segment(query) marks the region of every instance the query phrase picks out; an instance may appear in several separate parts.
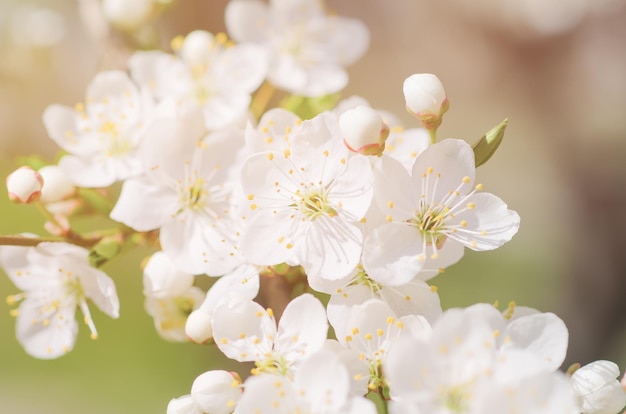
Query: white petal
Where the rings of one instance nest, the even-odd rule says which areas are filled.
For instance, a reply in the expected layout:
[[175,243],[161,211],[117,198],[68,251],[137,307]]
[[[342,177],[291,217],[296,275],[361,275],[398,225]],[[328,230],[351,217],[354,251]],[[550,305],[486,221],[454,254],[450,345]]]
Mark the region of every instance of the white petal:
[[262,360],[268,352],[272,352],[273,340],[276,334],[276,324],[273,316],[269,316],[267,312],[257,303],[247,299],[231,295],[228,299],[217,306],[214,310],[212,324],[214,337],[217,345],[226,356],[241,362]]
[[[446,198],[450,191],[455,191],[463,181],[464,177],[469,177],[469,181],[464,186],[471,191],[475,176],[474,154],[470,146],[464,141],[456,139],[446,139],[428,147],[418,157],[413,167],[412,176],[417,190],[422,189],[422,176],[425,174],[429,175],[428,172],[432,167],[432,172],[428,178],[428,183],[426,195],[436,202],[440,202]],[[441,174],[439,178],[435,179],[437,174]]]
[[288,304],[283,313],[278,328],[278,333],[275,340],[275,350],[280,352],[288,358],[294,360],[310,355],[320,349],[326,340],[327,336],[328,326],[325,309],[321,302],[311,294],[303,294],[294,299]]
[[422,244],[421,237],[416,229],[403,223],[390,223],[376,228],[367,238],[364,243],[362,262],[365,270],[370,278],[384,285],[401,285],[413,280],[424,265],[425,255],[422,256]]
[[511,339],[505,342],[501,349],[514,348],[519,348],[524,349],[536,355],[540,358],[545,361],[547,368],[552,371],[558,369],[565,359],[568,342],[568,331],[563,321],[555,315],[551,313],[542,313],[518,318],[511,322],[503,333],[501,337]]
[[46,108],[43,114],[43,122],[50,137],[62,148],[72,154],[81,155],[88,155],[94,153],[99,150],[100,145],[96,140],[88,139],[81,139],[82,131],[77,130],[78,115],[73,109],[65,106],[55,104]]
[[295,249],[292,248],[296,242],[298,236],[294,230],[295,224],[290,211],[286,210],[278,211],[276,215],[271,211],[266,210],[253,217],[248,224],[248,226],[242,238],[240,247],[243,254],[250,263],[258,265],[274,265],[288,261],[295,257]]
[[465,203],[474,203],[475,207],[455,216],[455,221],[465,220],[467,223],[467,228],[459,228],[455,236],[459,241],[463,242],[466,246],[476,250],[491,250],[499,247],[510,240],[518,231],[520,223],[520,216],[514,211],[508,209],[506,204],[499,198],[493,194],[485,193],[477,193],[467,198]]
[[264,40],[266,36],[266,30],[268,18],[268,7],[264,2],[258,1],[235,0],[228,2],[225,12],[225,20],[226,26],[231,37],[238,42],[258,42]]
[[399,317],[407,315],[423,315],[428,321],[433,322],[441,315],[442,311],[439,297],[436,290],[434,290],[420,279],[415,279],[408,283],[397,287],[383,286],[380,292],[380,296],[385,300]]
[[133,228],[138,231],[147,231],[156,229],[162,226],[169,221],[178,208],[178,196],[173,190],[169,188],[142,177],[137,179],[130,179],[125,181],[121,192],[117,202],[109,216],[114,220],[123,223]]
[[[16,337],[28,354],[41,359],[50,359],[59,357],[73,349],[78,331],[78,325],[75,319],[76,302],[69,298],[65,299],[62,290],[56,292],[43,290],[33,291],[20,305],[16,324]],[[58,308],[51,306],[53,294],[58,297],[58,301],[62,306]],[[46,314],[41,312],[47,310]]]
[[307,274],[311,274],[318,277],[332,280],[342,278],[355,269],[359,262],[362,246],[362,233],[358,227],[344,221],[338,216],[332,217],[320,216],[309,225],[304,237],[304,242],[296,245],[297,252],[296,254]]
[[159,298],[174,297],[179,296],[188,290],[193,284],[194,278],[193,274],[182,272],[176,268],[170,258],[164,252],[160,251],[153,254],[145,265],[143,273],[144,295]]

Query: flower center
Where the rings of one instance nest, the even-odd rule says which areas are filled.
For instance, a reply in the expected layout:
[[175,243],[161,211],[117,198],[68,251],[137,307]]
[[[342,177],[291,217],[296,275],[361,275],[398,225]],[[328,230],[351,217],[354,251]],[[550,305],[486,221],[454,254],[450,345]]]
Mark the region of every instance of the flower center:
[[299,205],[294,205],[297,209],[312,221],[321,216],[326,215],[330,217],[334,217],[338,215],[337,211],[331,205],[328,200],[327,195],[323,189],[314,189],[304,194],[297,190],[296,195],[300,197]]
[[427,245],[434,245],[438,250],[442,247],[447,239],[445,219],[449,217],[450,209],[447,207],[429,207],[424,211],[416,210],[414,217],[408,220],[408,223],[415,227],[421,234]]
[[286,360],[283,355],[276,353],[269,353],[264,360],[256,361],[255,364],[255,368],[252,369],[252,373],[255,375],[259,375],[260,373],[264,373],[284,375],[288,373],[290,365],[289,361]]
[[131,145],[128,139],[120,136],[117,123],[107,120],[98,128],[98,132],[102,134],[101,138],[106,144],[106,157],[113,157],[123,155],[129,152],[131,148]]

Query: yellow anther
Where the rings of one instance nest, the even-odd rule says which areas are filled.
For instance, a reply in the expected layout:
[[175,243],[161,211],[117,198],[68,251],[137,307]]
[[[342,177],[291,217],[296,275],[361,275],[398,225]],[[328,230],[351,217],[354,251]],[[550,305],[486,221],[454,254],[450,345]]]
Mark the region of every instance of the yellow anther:
[[403,323],[402,321],[398,321],[397,320],[396,325],[399,329],[402,329],[403,327]]
[[427,172],[428,174],[432,174],[434,170],[433,167],[428,167]]
[[408,295],[405,295],[404,299],[407,301],[410,301],[411,299],[412,298]]
[[289,249],[293,248],[293,244],[289,243],[288,243],[284,246],[288,249]]
[[329,155],[329,151],[327,150],[326,149],[323,153],[325,157],[328,157]]
[[292,132],[292,128],[289,126],[288,125],[285,129],[285,133],[288,134]]
[[466,220],[462,220],[460,223],[460,224],[462,227],[466,227],[468,226],[468,222]]
[[466,177],[463,177],[462,181],[464,181],[462,182],[466,184],[470,183],[471,180],[469,176],[465,176]]
[[388,204],[388,208],[393,208],[394,206],[394,205],[393,201],[389,201]]
[[478,184],[475,186],[476,190],[481,191],[483,190],[483,184]]
[[184,42],[184,37],[181,35],[177,35],[179,36],[175,36],[170,42],[170,46],[173,51],[177,51],[181,49]]
[[279,242],[277,243],[282,243],[284,240],[285,239],[284,236],[280,236],[282,237],[279,237],[277,241]]
[[84,112],[85,110],[84,104],[82,103],[76,103],[74,107],[74,109],[78,112]]
[[263,316],[263,312],[261,311],[257,311],[256,314],[257,317],[261,317]]
[[347,342],[351,342],[352,340],[352,336],[348,335],[347,337],[346,335],[345,341]]
[[471,210],[475,208],[475,203],[471,202],[467,204],[467,208]]
[[244,333],[240,333],[239,336],[240,339],[244,339],[246,336],[246,334]]
[[225,338],[221,338],[220,341],[222,344],[227,344],[228,342],[229,341]]
[[215,35],[215,41],[220,44],[224,44],[228,41],[228,37],[226,33],[222,32],[220,32]]
[[389,316],[386,321],[389,324],[393,324],[395,322],[395,318],[393,316]]
[[267,307],[266,312],[269,317],[274,317],[274,314],[272,309]]
[[17,317],[19,314],[19,310],[17,309],[12,309],[11,311],[10,309],[9,315],[13,317]]
[[97,333],[93,332],[94,333],[91,333],[90,337],[92,340],[96,340],[98,337]]
[[372,335],[369,333],[368,333],[364,335],[364,338],[369,341],[370,340],[372,339]]
[[268,155],[268,159],[271,161],[272,159],[273,161],[274,155],[273,153],[269,153]]
[[496,329],[496,330],[493,331],[493,336],[496,338],[500,336],[500,331]]
[[248,200],[253,200],[254,198],[254,194],[248,194],[247,197]]
[[386,217],[386,221],[388,222],[392,222],[393,219],[391,215],[387,215]]
[[289,158],[291,154],[289,149],[286,149],[283,151],[284,155],[285,158]]
[[438,287],[434,285],[430,286],[430,289],[432,293],[436,293],[438,291]]
[[379,336],[379,337],[384,335],[384,331],[382,329],[378,328],[376,332],[377,336]]

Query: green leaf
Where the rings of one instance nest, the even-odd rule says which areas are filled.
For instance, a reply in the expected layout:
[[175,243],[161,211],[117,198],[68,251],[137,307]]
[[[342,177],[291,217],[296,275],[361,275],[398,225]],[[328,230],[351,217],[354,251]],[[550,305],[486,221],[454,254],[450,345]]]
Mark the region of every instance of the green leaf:
[[120,241],[118,237],[105,237],[96,244],[90,251],[88,257],[90,264],[95,267],[98,268],[114,257],[120,252],[121,248]]
[[472,146],[475,157],[475,166],[477,167],[487,162],[495,152],[504,138],[504,133],[508,123],[508,117],[499,124],[490,130],[476,143]]
[[294,113],[304,120],[313,118],[320,113],[334,108],[339,100],[341,95],[337,93],[335,94],[324,95],[319,97],[304,97],[295,95],[291,95],[285,98],[280,102],[279,106]]

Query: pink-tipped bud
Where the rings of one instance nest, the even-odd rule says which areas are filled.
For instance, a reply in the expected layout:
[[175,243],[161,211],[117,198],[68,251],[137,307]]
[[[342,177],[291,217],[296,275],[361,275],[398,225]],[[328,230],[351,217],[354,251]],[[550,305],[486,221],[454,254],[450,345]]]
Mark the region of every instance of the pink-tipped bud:
[[343,113],[338,120],[345,144],[349,150],[365,155],[372,155],[381,156],[385,147],[385,141],[389,134],[389,129],[378,112],[371,108],[366,106],[359,106]]
[[441,123],[441,119],[444,113],[448,110],[449,106],[448,100],[442,84],[438,77],[432,74],[425,73],[412,75],[404,80],[403,89],[407,110],[421,120],[424,127],[429,130],[434,130],[438,128]]
[[6,180],[6,184],[9,198],[14,202],[28,204],[36,201],[40,199],[43,185],[43,179],[38,172],[27,166],[24,166],[19,168],[9,175]]

